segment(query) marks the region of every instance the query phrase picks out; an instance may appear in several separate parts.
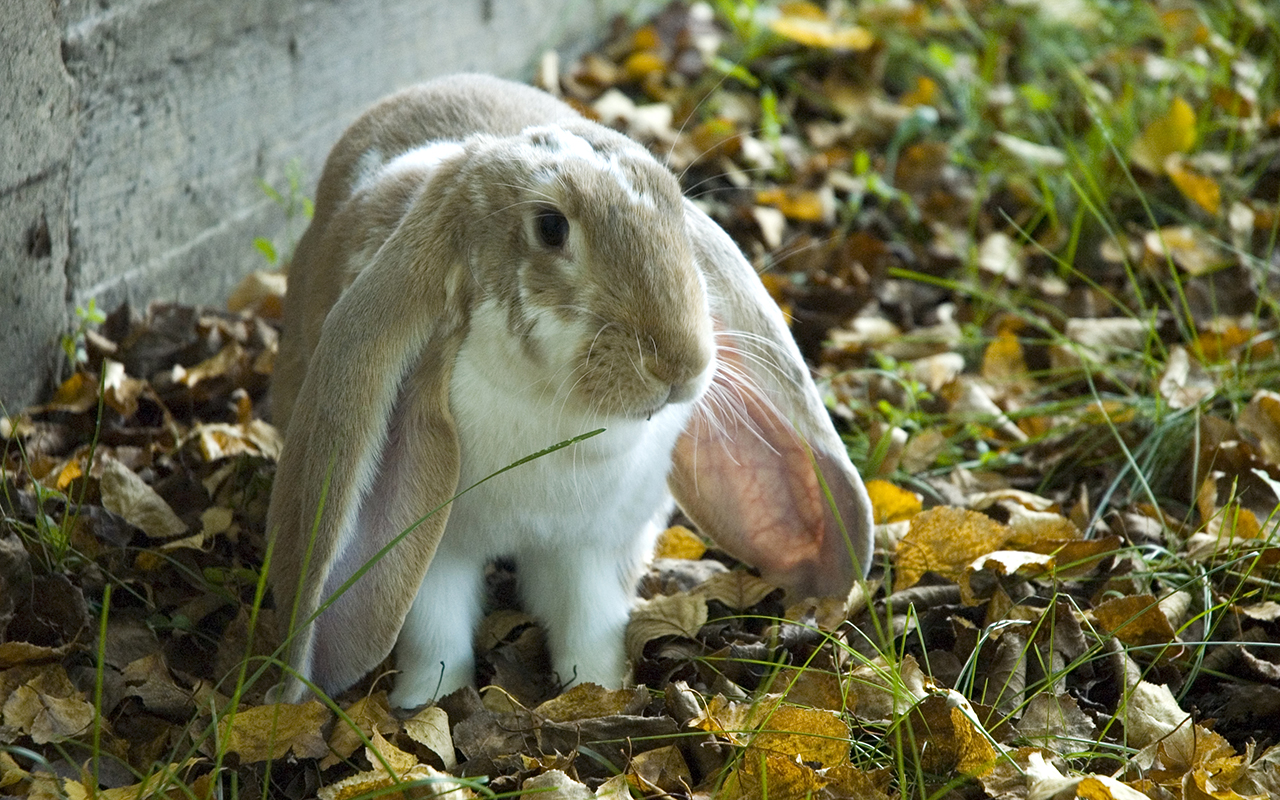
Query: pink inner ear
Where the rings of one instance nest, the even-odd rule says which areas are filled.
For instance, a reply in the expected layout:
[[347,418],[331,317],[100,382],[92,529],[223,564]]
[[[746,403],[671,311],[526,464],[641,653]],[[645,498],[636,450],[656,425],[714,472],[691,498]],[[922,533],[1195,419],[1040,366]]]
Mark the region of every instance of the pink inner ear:
[[[861,571],[836,513],[842,513],[844,477],[830,457],[806,443],[793,426],[753,390],[729,375],[742,374],[732,363],[717,373],[716,382],[677,443],[670,486],[678,502],[688,515],[727,552],[759,568],[767,579],[806,595],[844,594]],[[837,504],[832,510],[816,470],[820,468]]]

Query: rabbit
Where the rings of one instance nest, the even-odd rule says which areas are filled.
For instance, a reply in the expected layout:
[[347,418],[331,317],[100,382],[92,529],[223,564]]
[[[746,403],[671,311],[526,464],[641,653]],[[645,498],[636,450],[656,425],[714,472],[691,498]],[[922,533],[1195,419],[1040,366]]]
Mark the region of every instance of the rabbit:
[[[349,127],[329,156],[318,185],[314,216],[293,258],[271,403],[273,421],[286,433],[267,515],[272,548],[269,578],[288,645],[288,674],[274,698],[296,703],[315,688],[333,695],[356,682],[394,650],[397,674],[390,700],[398,708],[412,709],[474,682],[473,633],[482,613],[484,568],[495,556],[515,559],[521,602],[543,625],[557,678],[619,686],[628,678],[623,642],[635,585],[675,504],[722,548],[801,596],[845,594],[869,567],[872,545],[871,505],[780,312],[730,237],[681,193],[676,177],[639,144],[532,87],[482,75],[451,75],[409,88],[380,101]],[[550,446],[602,429],[597,433],[484,479]]]

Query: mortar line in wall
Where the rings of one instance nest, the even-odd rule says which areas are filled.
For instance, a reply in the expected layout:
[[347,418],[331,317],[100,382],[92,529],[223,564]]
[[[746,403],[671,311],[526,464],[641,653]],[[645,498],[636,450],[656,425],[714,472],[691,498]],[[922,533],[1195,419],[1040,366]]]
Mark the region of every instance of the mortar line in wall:
[[[273,206],[270,200],[265,199],[247,208],[223,218],[218,224],[203,230],[196,236],[137,267],[113,276],[90,287],[76,292],[75,303],[80,304],[90,297],[96,297],[122,287],[128,290],[131,281],[154,273],[173,261],[184,256],[214,237],[226,232],[231,228],[259,214]],[[246,254],[253,249],[246,243]]]

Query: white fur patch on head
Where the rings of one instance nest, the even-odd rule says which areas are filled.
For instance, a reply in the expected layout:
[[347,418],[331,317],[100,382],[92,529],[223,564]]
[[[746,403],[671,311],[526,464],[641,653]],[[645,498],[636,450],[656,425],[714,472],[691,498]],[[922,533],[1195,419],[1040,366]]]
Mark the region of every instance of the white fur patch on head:
[[562,128],[554,126],[538,126],[525,129],[522,133],[531,139],[534,145],[544,147],[547,151],[569,158],[581,159],[615,179],[629,201],[647,207],[655,207],[655,200],[638,189],[632,180],[625,162],[641,162],[647,166],[657,164],[648,153],[637,145],[634,152],[621,153],[617,152],[602,153],[594,148],[587,140]]
[[438,141],[419,146],[400,154],[389,162],[382,164],[382,154],[376,149],[371,149],[362,154],[358,163],[357,172],[358,178],[352,193],[356,194],[383,180],[407,171],[426,170],[433,169],[445,160],[463,153],[463,146],[457,142],[447,141]]

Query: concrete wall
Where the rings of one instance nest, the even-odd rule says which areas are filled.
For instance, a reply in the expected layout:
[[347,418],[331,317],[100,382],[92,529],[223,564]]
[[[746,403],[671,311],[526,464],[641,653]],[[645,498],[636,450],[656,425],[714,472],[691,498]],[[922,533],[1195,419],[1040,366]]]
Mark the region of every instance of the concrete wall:
[[108,310],[126,299],[139,308],[152,298],[219,304],[244,273],[265,263],[251,244],[255,236],[280,237],[285,218],[257,186],[258,177],[278,186],[289,160],[301,159],[307,195],[312,194],[323,158],[346,124],[374,99],[410,83],[451,71],[475,70],[528,78],[543,50],[577,51],[602,36],[612,15],[635,5],[627,0],[0,0],[0,400],[11,413],[42,395],[60,370],[59,340],[89,297]]

